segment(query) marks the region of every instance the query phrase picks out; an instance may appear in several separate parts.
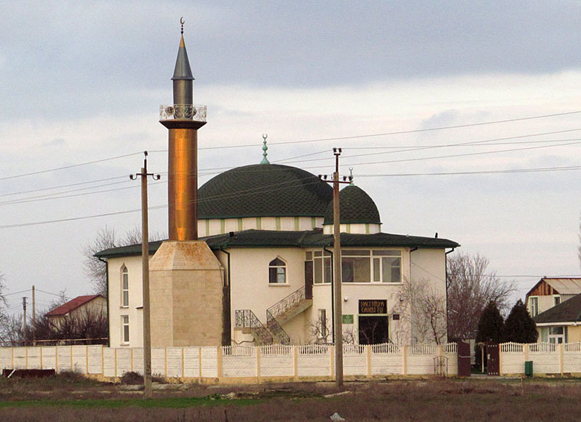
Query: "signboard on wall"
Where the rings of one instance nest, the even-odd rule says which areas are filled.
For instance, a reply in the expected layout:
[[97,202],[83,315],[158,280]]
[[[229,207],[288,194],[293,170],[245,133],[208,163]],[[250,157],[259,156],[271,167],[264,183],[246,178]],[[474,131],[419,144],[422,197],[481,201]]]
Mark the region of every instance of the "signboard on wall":
[[359,300],[359,314],[387,314],[387,300],[377,300]]
[[354,316],[352,315],[342,315],[342,323],[345,324],[353,324],[354,322]]

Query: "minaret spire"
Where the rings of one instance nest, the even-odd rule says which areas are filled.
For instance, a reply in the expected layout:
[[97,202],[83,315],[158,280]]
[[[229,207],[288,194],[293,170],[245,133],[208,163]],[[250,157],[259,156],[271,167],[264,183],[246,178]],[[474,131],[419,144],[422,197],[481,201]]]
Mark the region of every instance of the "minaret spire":
[[267,152],[268,148],[267,143],[267,139],[268,135],[266,134],[264,134],[262,135],[263,139],[263,144],[262,148],[263,152],[263,158],[260,164],[270,164],[270,163],[267,158],[268,153]]
[[174,104],[181,104],[188,105],[193,104],[193,83],[194,77],[190,65],[183,35],[183,27],[185,22],[182,17],[180,20],[181,28],[181,37],[173,78],[172,76],[173,86]]

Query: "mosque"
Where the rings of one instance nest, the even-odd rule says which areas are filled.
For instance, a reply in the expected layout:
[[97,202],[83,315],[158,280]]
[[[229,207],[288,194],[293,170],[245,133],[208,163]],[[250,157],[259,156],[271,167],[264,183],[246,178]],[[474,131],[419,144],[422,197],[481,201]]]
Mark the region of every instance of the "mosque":
[[[269,163],[266,153],[266,138],[262,162],[232,169],[216,176],[197,189],[197,132],[206,122],[206,109],[193,103],[193,78],[183,36],[183,27],[173,79],[174,105],[161,106],[160,121],[169,131],[168,199],[169,240],[149,243],[151,339],[152,347],[333,343],[336,336],[332,323],[335,310],[333,299],[333,189],[318,177],[300,168]],[[379,211],[374,201],[363,189],[352,183],[340,190],[342,340],[356,344],[445,342],[446,282],[446,255],[460,244],[446,239],[382,233]],[[101,251],[95,255],[107,262],[109,338],[111,347],[141,347],[143,343],[143,308],[141,244]],[[430,294],[440,303],[444,317],[441,338],[429,335],[427,316],[418,311],[420,294]]]

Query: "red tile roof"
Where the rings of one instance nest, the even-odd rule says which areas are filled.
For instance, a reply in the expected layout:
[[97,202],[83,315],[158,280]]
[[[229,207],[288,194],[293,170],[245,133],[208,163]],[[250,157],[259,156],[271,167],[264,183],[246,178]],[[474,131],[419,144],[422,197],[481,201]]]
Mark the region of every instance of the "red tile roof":
[[100,295],[86,295],[84,296],[79,296],[64,304],[52,310],[45,315],[47,316],[63,316],[80,307],[99,297],[103,297]]

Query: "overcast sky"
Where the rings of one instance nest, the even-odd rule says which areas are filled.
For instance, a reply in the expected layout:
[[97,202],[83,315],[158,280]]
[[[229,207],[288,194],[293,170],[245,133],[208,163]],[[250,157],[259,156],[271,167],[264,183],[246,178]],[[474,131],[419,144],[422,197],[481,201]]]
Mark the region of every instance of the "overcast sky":
[[142,1],[57,1],[2,2],[0,40],[0,272],[4,273],[11,312],[17,312],[33,284],[40,290],[38,308],[44,307],[64,288],[70,298],[93,290],[83,273],[81,249],[106,225],[121,234],[140,225],[139,181],[131,182],[127,176],[140,170],[143,150],[150,150],[149,169],[162,174],[162,181],[150,184],[150,231],[167,233],[167,131],[158,121],[159,105],[171,103],[171,82],[179,41],[179,18],[184,16],[186,45],[195,79],[195,103],[208,106],[208,124],[199,131],[201,183],[224,169],[261,162],[262,133],[268,134],[270,161],[299,166],[315,174],[333,172],[332,147],[343,147],[342,172],[347,175],[352,166],[356,184],[373,196],[381,212],[383,232],[449,238],[463,245],[458,251],[488,257],[490,271],[517,282],[521,297],[541,276],[580,275],[577,254],[581,200],[579,181],[581,133],[581,46],[579,42],[579,1],[320,1],[316,2]]

